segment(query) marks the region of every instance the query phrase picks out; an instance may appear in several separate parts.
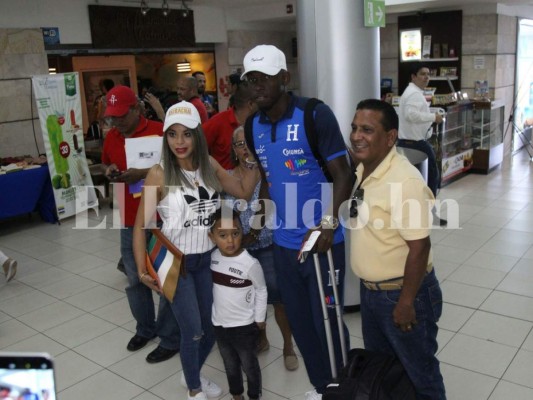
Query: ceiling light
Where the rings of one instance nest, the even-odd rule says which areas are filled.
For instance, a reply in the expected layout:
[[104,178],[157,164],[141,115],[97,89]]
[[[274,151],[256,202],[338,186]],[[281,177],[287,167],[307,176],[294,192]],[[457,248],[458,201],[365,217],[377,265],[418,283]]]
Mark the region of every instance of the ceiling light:
[[178,73],[189,72],[191,71],[191,67],[190,62],[185,59],[184,60],[184,61],[177,63],[177,71]]
[[163,16],[165,16],[166,17],[169,13],[170,12],[169,5],[167,0],[163,0],[162,5],[162,10]]
[[140,10],[142,15],[145,17],[150,9],[147,4],[146,1],[147,0],[141,0],[140,5]]

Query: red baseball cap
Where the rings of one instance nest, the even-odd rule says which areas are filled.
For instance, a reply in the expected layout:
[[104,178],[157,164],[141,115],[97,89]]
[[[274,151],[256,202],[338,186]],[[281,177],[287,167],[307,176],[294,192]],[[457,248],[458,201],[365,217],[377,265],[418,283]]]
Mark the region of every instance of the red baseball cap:
[[135,106],[138,102],[137,96],[135,94],[129,87],[120,85],[112,88],[106,95],[106,108],[104,116],[107,117],[109,116],[118,117],[124,116],[128,112],[131,107]]

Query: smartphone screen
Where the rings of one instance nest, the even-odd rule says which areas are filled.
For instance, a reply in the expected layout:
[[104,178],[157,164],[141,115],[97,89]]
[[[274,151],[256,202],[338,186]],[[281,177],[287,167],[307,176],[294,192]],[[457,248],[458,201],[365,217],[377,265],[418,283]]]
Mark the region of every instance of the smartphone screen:
[[47,353],[12,353],[0,352],[0,399],[33,400],[56,400],[54,372],[52,359]]

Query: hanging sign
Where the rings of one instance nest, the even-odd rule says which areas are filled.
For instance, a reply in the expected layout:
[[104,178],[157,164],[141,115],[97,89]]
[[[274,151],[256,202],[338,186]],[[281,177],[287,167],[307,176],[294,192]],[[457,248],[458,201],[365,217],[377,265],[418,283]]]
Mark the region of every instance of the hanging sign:
[[386,17],[385,12],[385,0],[364,0],[364,27],[385,27],[385,21]]

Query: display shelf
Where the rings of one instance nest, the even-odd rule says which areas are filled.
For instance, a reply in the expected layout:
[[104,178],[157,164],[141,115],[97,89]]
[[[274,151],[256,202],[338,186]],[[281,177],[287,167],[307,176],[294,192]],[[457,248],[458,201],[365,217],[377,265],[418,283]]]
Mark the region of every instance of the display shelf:
[[473,153],[472,144],[472,138],[470,126],[473,105],[470,103],[452,105],[446,107],[446,115],[443,122],[437,126],[437,135],[432,144],[436,154],[438,167],[441,173],[441,180],[443,186],[448,183],[454,178],[469,170],[472,165],[472,157]]
[[450,139],[446,141],[443,141],[442,144],[443,147],[457,142],[462,140],[463,138],[461,137],[457,137],[459,138]]
[[503,159],[503,135],[504,107],[503,102],[499,101],[488,102],[475,102],[474,107],[471,126],[474,151],[474,161],[473,170],[478,172],[487,173],[501,163]]
[[[449,80],[444,74],[436,73],[430,79],[436,90],[434,94],[443,95],[460,90],[462,77],[462,38],[463,14],[461,10],[430,13],[424,13],[423,18],[418,14],[398,16],[398,34],[406,30],[420,30],[421,38],[430,37],[430,51],[425,53],[426,57],[416,61],[426,66],[431,70],[435,69],[440,72],[442,68],[454,69]],[[407,87],[411,79],[411,68],[414,60],[408,60],[402,61],[402,57],[398,57],[398,89],[400,93]],[[452,85],[455,90],[449,90]]]
[[405,60],[401,62],[405,62],[407,63],[412,62],[423,62],[421,63],[430,62],[430,63],[437,62],[454,62],[459,60],[459,58],[457,57],[447,57],[445,58],[424,58],[417,60]]
[[458,80],[459,79],[458,76],[433,76],[435,77],[430,77],[429,80],[438,81],[447,81],[448,79],[454,81]]

